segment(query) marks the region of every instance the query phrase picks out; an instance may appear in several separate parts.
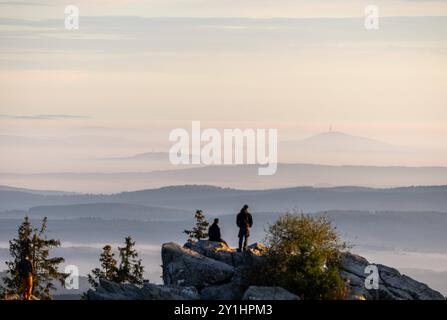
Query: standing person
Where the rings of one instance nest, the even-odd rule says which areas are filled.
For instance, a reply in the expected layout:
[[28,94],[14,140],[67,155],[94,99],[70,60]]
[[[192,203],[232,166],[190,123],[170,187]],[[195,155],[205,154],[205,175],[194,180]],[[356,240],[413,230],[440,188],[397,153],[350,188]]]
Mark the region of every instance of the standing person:
[[252,227],[253,223],[252,216],[248,211],[248,205],[244,205],[240,212],[237,216],[236,221],[236,223],[239,228],[239,235],[238,233],[239,241],[239,245],[238,252],[241,252],[242,250],[246,251],[249,235],[250,237],[250,228]]
[[21,260],[18,265],[18,271],[19,275],[22,280],[24,293],[23,294],[23,299],[26,300],[30,300],[32,295],[33,287],[33,267],[31,262],[28,256],[25,255]]
[[227,247],[228,245],[221,237],[221,233],[219,225],[218,227],[219,222],[219,218],[215,218],[213,223],[209,228],[208,233],[209,237],[209,241],[212,241],[224,243]]

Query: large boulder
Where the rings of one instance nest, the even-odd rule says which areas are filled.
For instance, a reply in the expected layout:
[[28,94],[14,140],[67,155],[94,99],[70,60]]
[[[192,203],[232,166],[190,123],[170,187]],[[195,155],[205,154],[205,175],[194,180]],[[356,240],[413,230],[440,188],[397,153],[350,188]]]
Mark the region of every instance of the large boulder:
[[225,243],[205,240],[199,240],[201,241],[190,242],[184,243],[184,248],[186,248],[194,251],[209,258],[225,263],[231,266],[234,266],[239,263],[235,260],[240,258],[236,254],[236,250],[229,248]]
[[120,284],[110,281],[101,278],[98,285],[95,290],[91,289],[87,291],[86,296],[87,300],[198,300],[200,297],[195,287],[177,287],[165,286],[147,283],[141,286],[137,286],[132,284]]
[[149,283],[144,285],[141,291],[142,296],[144,300],[199,300],[200,297],[195,287],[173,287],[160,285],[150,284]]
[[371,265],[364,257],[349,253],[342,254],[342,261],[340,271],[341,276],[348,282],[350,287],[349,298],[354,299],[364,298],[368,300],[445,300],[442,294],[430,288],[425,284],[417,281],[405,275],[401,274],[398,270],[379,264],[376,265],[378,269],[379,277],[379,288],[367,290],[365,286],[365,280],[368,275],[365,271],[366,266]]
[[201,300],[240,300],[244,293],[244,287],[239,285],[233,281],[228,283],[216,286],[211,286],[203,288],[200,293]]
[[264,253],[266,252],[266,248],[260,243],[255,243],[247,247],[246,252],[237,252],[237,250],[229,248],[225,243],[205,240],[202,240],[194,242],[187,242],[184,246],[185,248],[190,249],[207,257],[227,264],[234,267],[245,266],[253,266],[257,263],[262,263]]
[[130,284],[125,284],[121,285],[117,283],[104,279],[99,279],[99,283],[95,290],[91,289],[87,291],[86,296],[87,300],[141,300],[140,289],[136,285]]
[[193,286],[199,289],[208,286],[222,284],[229,281],[233,275],[235,270],[231,265],[214,259],[209,258],[193,250],[181,246],[175,243],[167,243],[162,245],[163,279],[165,285],[180,286]]
[[297,295],[293,294],[281,287],[272,287],[254,286],[250,286],[246,291],[243,296],[242,300],[301,300]]

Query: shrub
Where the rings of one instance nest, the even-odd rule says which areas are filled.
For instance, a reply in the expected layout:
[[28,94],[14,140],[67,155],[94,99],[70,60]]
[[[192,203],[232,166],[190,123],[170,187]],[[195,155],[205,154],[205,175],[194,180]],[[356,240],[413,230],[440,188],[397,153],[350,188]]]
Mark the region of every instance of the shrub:
[[261,276],[257,278],[268,285],[278,285],[300,296],[304,299],[340,299],[346,297],[347,289],[345,284],[339,273],[340,253],[346,249],[347,245],[339,239],[336,229],[326,217],[313,217],[309,215],[286,213],[268,228],[265,243],[268,249],[265,262],[260,268]]

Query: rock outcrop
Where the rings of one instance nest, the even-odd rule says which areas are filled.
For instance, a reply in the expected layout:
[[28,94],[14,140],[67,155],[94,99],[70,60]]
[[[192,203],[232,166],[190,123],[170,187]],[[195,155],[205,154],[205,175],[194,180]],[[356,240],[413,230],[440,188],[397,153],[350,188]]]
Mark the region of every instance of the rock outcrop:
[[234,249],[229,248],[226,244],[217,242],[209,241],[199,241],[197,242],[189,242],[184,245],[185,248],[188,248],[198,253],[207,257],[227,264],[235,268],[242,266],[251,266],[262,261],[262,257],[266,250],[264,246],[260,243],[256,243],[251,245],[247,247],[247,251],[243,253],[239,253]]
[[246,291],[243,296],[243,300],[300,300],[299,297],[280,287],[268,287],[254,286],[250,286]]
[[119,284],[100,278],[98,287],[94,290],[88,290],[85,297],[89,300],[198,300],[200,297],[195,287],[176,287],[146,283],[141,286],[137,286],[132,284]]
[[262,244],[258,243],[249,246],[247,251],[241,253],[229,247],[223,243],[208,241],[199,241],[193,243],[189,242],[182,247],[175,243],[167,243],[162,246],[163,278],[165,285],[186,286],[193,286],[198,289],[202,300],[241,300],[245,291],[249,285],[244,276],[243,270],[254,267],[258,263],[262,263],[265,248]]
[[200,298],[203,300],[240,300],[244,293],[244,287],[235,282],[230,282],[221,285],[215,286],[211,286],[203,288],[200,293]]
[[378,289],[367,290],[365,286],[365,279],[369,275],[365,273],[365,269],[370,263],[363,257],[349,253],[343,255],[340,273],[343,278],[349,281],[350,291],[349,298],[354,299],[359,297],[363,297],[368,300],[445,300],[442,294],[430,288],[425,284],[417,281],[405,275],[403,275],[397,270],[381,264],[376,264],[379,276],[379,284]]
[[[152,299],[182,300],[187,299],[218,300],[299,300],[298,296],[280,287],[266,287],[254,286],[246,276],[245,270],[255,268],[264,261],[266,250],[262,244],[258,243],[251,245],[246,252],[239,253],[222,243],[206,241],[200,241],[193,243],[188,243],[183,246],[175,243],[167,243],[162,246],[163,277],[164,285],[157,285],[147,283],[140,287],[128,284],[119,285],[110,281],[102,280],[96,290],[89,290],[86,296],[90,299],[135,299],[139,300]],[[395,269],[382,265],[377,265],[379,278],[379,289],[366,290],[365,281],[368,275],[364,269],[371,264],[362,257],[349,253],[344,253],[342,259],[340,273],[349,285],[348,299],[359,299],[376,300],[380,299],[401,300],[441,300],[445,298],[438,292],[431,289],[426,285],[400,273]]]
[[163,277],[164,285],[183,286],[193,286],[200,289],[207,286],[221,284],[229,281],[234,274],[235,270],[233,266],[218,260],[212,259],[193,250],[181,246],[175,243],[168,243],[162,245]]

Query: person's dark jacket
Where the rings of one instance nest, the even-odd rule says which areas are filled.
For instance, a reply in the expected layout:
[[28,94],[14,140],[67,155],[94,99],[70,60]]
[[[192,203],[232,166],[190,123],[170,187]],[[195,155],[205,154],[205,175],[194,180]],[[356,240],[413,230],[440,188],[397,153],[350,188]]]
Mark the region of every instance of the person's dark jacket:
[[208,232],[209,240],[211,241],[215,241],[220,242],[221,240],[221,233],[220,228],[217,224],[213,223],[209,228]]
[[33,275],[33,267],[31,261],[24,259],[25,260],[21,260],[18,264],[18,272],[21,278],[28,278],[28,277]]
[[244,210],[242,210],[237,216],[236,223],[237,225],[240,229],[240,234],[243,233],[248,235],[249,231],[253,224],[252,216],[248,211]]

